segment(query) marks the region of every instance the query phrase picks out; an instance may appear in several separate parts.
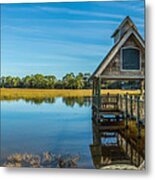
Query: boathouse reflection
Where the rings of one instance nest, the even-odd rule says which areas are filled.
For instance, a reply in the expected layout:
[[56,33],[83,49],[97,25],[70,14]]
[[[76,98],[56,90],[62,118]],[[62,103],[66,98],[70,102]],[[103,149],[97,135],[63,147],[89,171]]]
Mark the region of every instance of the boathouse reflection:
[[126,128],[116,128],[112,128],[105,125],[98,124],[92,121],[93,131],[93,144],[90,145],[90,147],[93,163],[95,167],[95,168],[100,169],[106,167],[106,166],[115,165],[133,166],[138,167],[143,163],[144,159],[144,153],[140,145],[140,142],[138,137],[137,136],[137,141],[134,140],[129,136]]

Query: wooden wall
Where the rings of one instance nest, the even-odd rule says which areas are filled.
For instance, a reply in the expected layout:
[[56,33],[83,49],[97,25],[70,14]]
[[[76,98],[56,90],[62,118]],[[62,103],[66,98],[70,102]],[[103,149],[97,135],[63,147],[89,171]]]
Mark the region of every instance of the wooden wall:
[[102,73],[102,75],[125,75],[129,76],[132,75],[130,76],[137,75],[144,75],[145,65],[145,52],[143,48],[142,48],[140,44],[133,35],[126,41],[126,43],[121,47],[127,47],[129,46],[134,47],[138,47],[140,49],[141,57],[141,71],[137,70],[139,71],[127,71],[129,70],[124,71],[124,69],[122,72],[121,67],[122,67],[121,62],[121,49],[118,50],[118,52],[106,68]]

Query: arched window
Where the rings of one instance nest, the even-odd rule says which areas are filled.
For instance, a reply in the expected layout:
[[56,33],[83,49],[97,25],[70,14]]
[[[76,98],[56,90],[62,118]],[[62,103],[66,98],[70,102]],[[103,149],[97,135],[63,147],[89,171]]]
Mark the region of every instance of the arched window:
[[140,52],[138,48],[130,47],[124,47],[126,48],[122,48],[122,70],[140,70]]

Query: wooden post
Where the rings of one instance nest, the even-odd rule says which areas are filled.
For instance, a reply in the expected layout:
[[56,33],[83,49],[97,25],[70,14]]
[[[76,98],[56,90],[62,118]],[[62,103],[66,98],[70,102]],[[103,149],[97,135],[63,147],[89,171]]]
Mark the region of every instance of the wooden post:
[[96,108],[97,104],[97,85],[96,78],[94,78],[93,83],[94,84],[93,91],[94,91],[93,94],[93,102]]
[[117,110],[119,110],[119,106],[120,102],[119,99],[119,95],[118,93],[116,97],[117,105]]
[[144,80],[141,80],[140,84],[141,82],[140,86],[141,84],[141,94],[144,95],[145,91],[145,86],[144,88],[145,84],[144,86]]
[[126,93],[125,98],[125,126],[127,130],[128,128],[128,97]]
[[133,98],[131,94],[130,99],[130,117],[133,118]]
[[94,91],[96,97],[97,91],[97,79],[95,77],[95,84]]
[[141,133],[140,120],[140,96],[137,96],[137,119],[136,117],[137,123],[137,135],[139,139],[141,137]]
[[123,110],[123,102],[122,95],[120,95],[120,109]]
[[93,92],[94,90],[93,94],[94,92],[93,99],[93,106],[94,104],[93,109],[93,121],[97,121],[98,117],[98,111],[97,107],[98,105],[97,92],[97,79],[96,76],[93,80],[94,87],[92,88],[94,89]]
[[96,102],[95,89],[96,85],[95,82],[96,80],[94,76],[93,81],[93,88],[92,95],[93,93],[92,98],[92,119],[94,123],[96,116],[96,109],[95,105],[96,107]]
[[99,87],[100,89],[99,85],[100,87],[99,82],[99,78],[96,78],[96,109],[97,107],[96,112],[97,113],[96,116],[97,122],[99,122],[99,116],[101,115],[99,115],[100,101],[100,96]]
[[98,81],[98,108],[102,107],[101,106],[101,78],[99,76]]
[[93,80],[93,84],[92,85],[93,87],[92,92],[93,97],[94,95],[94,78]]
[[100,145],[101,144],[101,140],[98,126],[97,125],[93,123],[93,143],[96,145]]

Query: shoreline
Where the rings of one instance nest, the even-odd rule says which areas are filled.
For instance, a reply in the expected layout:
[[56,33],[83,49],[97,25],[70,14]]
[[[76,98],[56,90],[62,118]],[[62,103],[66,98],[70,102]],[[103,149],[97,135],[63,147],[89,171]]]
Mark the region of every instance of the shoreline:
[[[26,99],[37,98],[42,99],[46,98],[63,97],[91,97],[92,95],[92,90],[90,89],[30,89],[12,88],[0,88],[0,100],[4,100],[19,99]],[[103,94],[108,94],[106,93],[113,94],[127,94],[125,93],[132,94],[140,94],[140,90],[127,90],[109,89],[105,89],[100,92]]]

